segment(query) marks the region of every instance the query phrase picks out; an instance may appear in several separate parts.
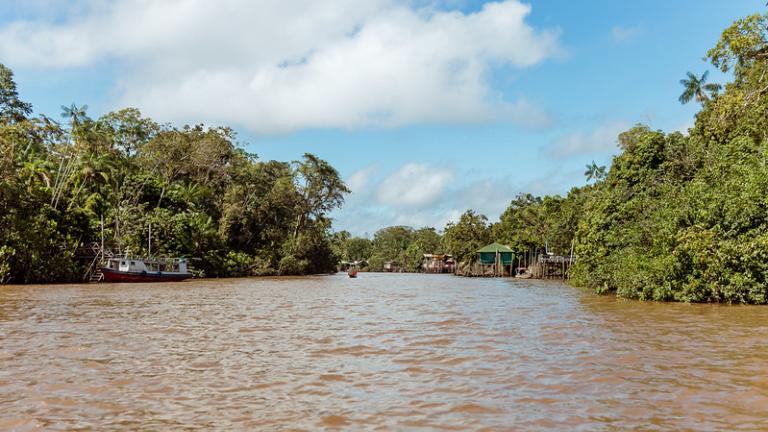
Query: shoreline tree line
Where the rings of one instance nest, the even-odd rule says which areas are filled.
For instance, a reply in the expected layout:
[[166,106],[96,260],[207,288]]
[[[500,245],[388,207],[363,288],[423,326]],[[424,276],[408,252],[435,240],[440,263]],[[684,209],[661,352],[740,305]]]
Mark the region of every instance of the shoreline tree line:
[[587,185],[571,189],[566,196],[537,197],[521,193],[495,223],[489,224],[486,217],[470,211],[436,237],[429,228],[414,230],[404,227],[392,227],[379,231],[364,248],[364,239],[349,239],[339,253],[350,261],[362,257],[351,251],[369,248],[371,268],[378,269],[381,261],[396,261],[412,271],[415,253],[450,252],[459,260],[467,259],[478,247],[495,240],[511,246],[519,258],[532,248],[548,248],[565,256],[572,247],[577,259],[569,273],[569,283],[630,299],[685,302],[768,303],[768,14],[757,14],[739,20],[723,31],[720,40],[705,55],[712,65],[733,78],[723,86],[707,82],[708,72],[699,75],[689,72],[681,82],[680,103],[696,102],[702,106],[689,133],[665,133],[640,124],[618,135],[619,154],[613,158],[609,170],[594,163],[586,167]]
[[146,253],[147,227],[152,223],[157,253],[198,258],[194,263],[205,277],[333,272],[339,260],[365,260],[370,270],[379,270],[390,260],[410,271],[417,271],[423,253],[450,253],[459,261],[470,259],[478,248],[495,240],[511,246],[518,257],[543,246],[565,256],[571,249],[577,258],[569,273],[569,283],[631,299],[694,302],[768,303],[768,15],[754,15],[734,22],[706,56],[712,65],[733,78],[725,85],[707,83],[708,74],[687,73],[678,101],[702,105],[688,134],[661,132],[640,124],[618,135],[619,153],[608,168],[592,162],[586,169],[587,185],[570,189],[566,196],[518,195],[495,223],[471,210],[439,232],[435,228],[386,227],[370,240],[332,231],[329,211],[340,207],[348,190],[334,168],[311,154],[296,162],[261,161],[236,145],[232,129],[197,126],[174,127],[158,124],[130,108],[91,119],[83,107],[64,107],[65,125],[44,116],[32,117],[32,106],[19,99],[11,71],[0,66],[0,283],[78,281],[86,265],[77,256],[84,243],[98,239],[102,214],[111,247],[119,252]]
[[190,257],[198,275],[210,277],[286,274],[291,275],[334,272],[337,262],[332,252],[330,210],[341,206],[348,190],[337,171],[326,162],[309,153],[296,162],[262,161],[236,144],[234,131],[225,127],[183,126],[160,125],[131,107],[93,119],[87,115],[87,106],[63,106],[63,123],[42,115],[32,117],[32,106],[19,97],[11,70],[0,64],[0,283],[36,283],[81,281],[91,263],[86,246],[100,239],[103,216],[106,246],[115,253],[128,253],[136,257],[148,254],[150,224],[152,228],[152,254]]

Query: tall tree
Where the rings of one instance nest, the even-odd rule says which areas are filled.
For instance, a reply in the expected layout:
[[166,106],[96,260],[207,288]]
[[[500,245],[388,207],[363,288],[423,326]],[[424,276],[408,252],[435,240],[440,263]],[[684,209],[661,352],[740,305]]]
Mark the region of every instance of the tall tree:
[[689,102],[693,99],[702,104],[710,99],[710,96],[715,96],[721,89],[721,85],[714,83],[706,83],[708,76],[708,71],[705,71],[700,78],[698,77],[691,72],[687,72],[687,78],[680,80],[681,85],[683,85],[684,89],[683,93],[679,96],[679,100],[683,105]]
[[[295,164],[273,161],[263,162],[234,144],[234,132],[227,127],[185,126],[180,128],[162,126],[129,108],[93,120],[87,117],[86,106],[71,105],[61,107],[70,127],[65,128],[46,117],[31,118],[31,106],[19,99],[11,71],[0,64],[0,283],[21,282],[75,281],[83,277],[88,263],[75,258],[84,254],[86,244],[99,239],[103,214],[107,246],[116,252],[146,253],[148,225],[153,224],[153,253],[194,258],[194,267],[208,276],[230,276],[323,273],[334,270],[339,256],[332,240],[329,212],[341,205],[347,189],[334,167],[310,154]],[[353,255],[368,255],[363,245]]]
[[142,117],[140,111],[134,108],[128,108],[109,113],[98,119],[97,126],[107,137],[111,147],[121,152],[126,156],[133,156],[144,144],[152,139],[161,131],[161,127],[157,123],[150,119]]
[[406,260],[408,264],[408,271],[415,271],[420,270],[424,254],[433,254],[442,252],[441,237],[434,228],[428,227],[416,230],[413,234],[411,243],[405,251]]
[[488,225],[488,218],[484,215],[475,213],[473,210],[467,210],[456,223],[451,222],[445,227],[443,238],[443,247],[447,253],[452,254],[458,262],[470,259],[478,249],[490,242],[490,231]]
[[12,71],[4,65],[0,63],[0,122],[11,123],[24,121],[32,112],[32,105],[19,99],[18,95],[17,86],[14,80]]
[[586,181],[588,182],[592,180],[600,181],[604,179],[606,175],[606,166],[598,166],[593,160],[591,164],[586,165],[586,170],[584,174],[586,177]]
[[69,106],[62,105],[61,107],[62,111],[61,116],[63,118],[69,119],[70,123],[73,127],[79,125],[88,118],[87,113],[88,105],[83,105],[79,107],[74,103]]
[[346,241],[346,259],[350,261],[357,261],[366,260],[372,255],[372,242],[368,239],[360,237],[352,237]]
[[392,261],[399,265],[403,265],[406,259],[405,252],[412,240],[413,236],[413,229],[406,226],[393,226],[378,230],[374,235],[373,246],[375,257],[374,262],[381,263]]
[[294,233],[294,238],[298,237],[300,231],[312,219],[318,220],[335,208],[340,207],[344,201],[344,195],[350,191],[339,175],[338,171],[325,161],[309,153],[305,153],[302,161],[296,163],[296,187],[301,197],[301,201],[298,208]]

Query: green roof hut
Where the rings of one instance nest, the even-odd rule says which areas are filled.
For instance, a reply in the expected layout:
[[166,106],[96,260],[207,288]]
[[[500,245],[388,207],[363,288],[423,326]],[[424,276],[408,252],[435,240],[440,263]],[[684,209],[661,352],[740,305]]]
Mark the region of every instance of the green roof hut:
[[477,251],[479,264],[481,265],[483,275],[502,276],[514,276],[513,265],[514,254],[512,249],[507,246],[495,242],[482,248]]

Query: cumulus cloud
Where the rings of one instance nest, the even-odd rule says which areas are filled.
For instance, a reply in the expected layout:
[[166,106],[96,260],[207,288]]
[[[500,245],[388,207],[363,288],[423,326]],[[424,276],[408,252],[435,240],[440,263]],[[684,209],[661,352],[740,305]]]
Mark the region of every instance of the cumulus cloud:
[[[379,228],[396,225],[404,225],[417,228],[427,226],[441,230],[450,222],[456,222],[467,209],[472,209],[487,216],[492,221],[497,219],[519,191],[529,191],[530,185],[518,185],[509,177],[500,178],[474,177],[470,172],[457,173],[453,168],[425,163],[409,162],[383,177],[374,177],[367,173],[370,168],[362,168],[349,178],[365,176],[365,187],[353,191],[344,208],[333,214],[335,227],[349,231],[355,235],[373,235]],[[554,188],[561,178],[549,177],[549,187]],[[557,191],[562,192],[567,187],[560,185]]]
[[498,217],[508,205],[513,197],[513,192],[516,188],[512,187],[512,181],[507,178],[486,178],[482,179],[478,179],[461,186],[453,193],[454,207],[461,207],[462,212],[467,209],[474,209],[492,219]]
[[372,165],[358,170],[356,171],[347,178],[346,183],[350,190],[354,193],[360,193],[366,190],[370,184],[371,180],[371,176],[375,173],[376,167]]
[[582,132],[576,132],[564,135],[558,138],[555,142],[546,152],[550,157],[557,159],[566,159],[574,156],[587,155],[600,155],[613,152],[617,150],[617,143],[618,135],[629,128],[629,124],[621,121],[616,121],[603,124],[588,133]]
[[377,195],[378,201],[385,204],[401,207],[420,208],[434,204],[444,198],[444,194],[454,177],[453,171],[447,168],[435,167],[426,164],[408,163],[382,181],[378,188]]
[[59,68],[86,67],[114,61],[117,75],[115,106],[133,105],[160,119],[172,121],[232,122],[258,133],[276,133],[308,128],[392,127],[420,123],[460,123],[503,121],[539,128],[551,122],[547,114],[524,100],[504,101],[491,86],[489,76],[498,65],[524,69],[559,54],[557,29],[537,29],[525,21],[531,7],[516,0],[487,3],[478,12],[466,13],[453,9],[426,7],[395,0],[336,0],[319,2],[311,0],[222,0],[214,2],[195,0],[116,0],[111,2],[81,1],[59,3],[57,19],[18,19],[0,29],[0,57],[14,67]]

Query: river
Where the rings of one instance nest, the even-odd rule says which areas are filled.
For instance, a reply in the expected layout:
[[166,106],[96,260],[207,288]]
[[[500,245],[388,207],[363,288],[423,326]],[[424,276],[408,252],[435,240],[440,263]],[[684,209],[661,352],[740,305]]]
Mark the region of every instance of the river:
[[0,430],[314,430],[321,429],[370,430],[763,430],[768,429],[768,307],[640,303],[596,295],[555,282],[527,280],[473,279],[445,276],[361,273],[356,280],[342,275],[299,278],[202,280],[162,285],[116,284],[0,287]]

